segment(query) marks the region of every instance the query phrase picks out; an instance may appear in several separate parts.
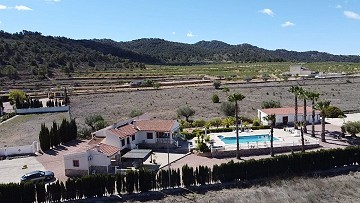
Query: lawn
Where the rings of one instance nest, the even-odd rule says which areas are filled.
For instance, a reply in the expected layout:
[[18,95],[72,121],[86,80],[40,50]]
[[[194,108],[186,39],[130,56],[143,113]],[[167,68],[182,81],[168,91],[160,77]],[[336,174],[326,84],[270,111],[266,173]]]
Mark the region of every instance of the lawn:
[[4,145],[11,146],[25,145],[32,144],[33,141],[38,141],[38,137],[40,130],[41,124],[44,123],[48,126],[51,126],[53,121],[56,121],[59,125],[63,118],[69,118],[68,112],[63,113],[55,113],[39,114],[19,115],[8,121],[4,123],[0,124],[0,147],[3,147]]

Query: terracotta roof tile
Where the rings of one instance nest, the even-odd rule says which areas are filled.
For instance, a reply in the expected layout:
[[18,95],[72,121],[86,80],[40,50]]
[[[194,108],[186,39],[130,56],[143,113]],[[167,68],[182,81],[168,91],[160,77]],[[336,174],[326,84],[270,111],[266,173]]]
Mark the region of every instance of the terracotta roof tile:
[[97,150],[97,147],[99,147],[99,152],[100,152],[107,155],[109,158],[109,156],[113,156],[114,155],[120,151],[120,148],[113,146],[102,143],[100,143],[96,145],[91,148],[90,150]]
[[[294,115],[295,113],[295,108],[293,107],[284,107],[282,108],[278,108],[260,109],[260,110],[268,115],[272,114],[281,115]],[[303,111],[304,111],[303,107],[298,107],[298,115],[303,115]],[[306,112],[307,110],[307,112],[309,116],[312,112],[312,108],[311,107],[307,107]],[[316,110],[317,115],[320,112]]]
[[113,128],[108,129],[108,131],[116,135],[120,138],[123,139],[127,137],[129,137],[135,134],[137,131],[134,127],[133,125],[129,124],[115,129]]
[[167,132],[171,131],[175,121],[173,120],[139,120],[141,121],[136,121],[134,125],[135,125],[136,128],[142,131],[150,131],[163,132]]
[[90,145],[95,145],[100,143],[106,138],[102,137],[95,137],[95,136],[87,143]]

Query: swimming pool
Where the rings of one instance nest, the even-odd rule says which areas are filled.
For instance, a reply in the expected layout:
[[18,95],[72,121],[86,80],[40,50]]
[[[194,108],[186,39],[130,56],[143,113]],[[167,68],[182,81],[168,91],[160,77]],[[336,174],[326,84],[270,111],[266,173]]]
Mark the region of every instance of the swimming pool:
[[[270,142],[270,135],[266,134],[262,135],[255,135],[243,136],[245,135],[239,136],[239,143],[262,142]],[[220,135],[217,137],[226,144],[236,144],[236,137],[225,137],[221,135]],[[278,138],[274,137],[273,138],[274,141],[279,140]]]

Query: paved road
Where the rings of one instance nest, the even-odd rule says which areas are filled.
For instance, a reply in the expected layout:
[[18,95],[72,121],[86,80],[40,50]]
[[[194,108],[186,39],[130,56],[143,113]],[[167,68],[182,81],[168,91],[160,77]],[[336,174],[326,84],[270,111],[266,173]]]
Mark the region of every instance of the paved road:
[[[20,177],[26,173],[29,172],[36,170],[45,170],[44,166],[38,161],[37,162],[36,157],[26,157],[24,158],[18,158],[10,160],[4,160],[0,161],[0,183],[6,183],[13,182],[17,183],[20,182]],[[27,168],[22,169],[26,164]]]

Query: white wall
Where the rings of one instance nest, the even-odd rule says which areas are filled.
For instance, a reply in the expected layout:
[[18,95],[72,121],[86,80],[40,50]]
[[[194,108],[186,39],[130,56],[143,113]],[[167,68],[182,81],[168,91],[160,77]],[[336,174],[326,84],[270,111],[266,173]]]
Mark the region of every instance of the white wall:
[[0,156],[9,156],[16,155],[29,154],[33,154],[38,151],[38,142],[32,142],[34,143],[30,145],[20,146],[8,147],[0,148]]
[[16,109],[16,114],[25,114],[42,113],[59,112],[65,112],[69,111],[69,106],[63,106],[59,107],[50,107],[34,108],[20,109]]
[[107,144],[113,146],[115,146],[121,149],[122,149],[121,142],[118,136],[116,135],[112,135],[114,134],[107,133],[106,138],[105,140],[104,138],[105,144]]
[[89,152],[89,156],[91,156],[91,159],[89,159],[89,166],[109,166],[111,163],[110,157],[109,159],[105,154],[97,152],[97,151],[92,150],[90,151]]
[[[276,125],[283,124],[283,118],[284,116],[288,116],[288,122],[289,124],[294,123],[295,117],[295,115],[276,115]],[[267,114],[259,110],[258,111],[258,117],[263,125],[267,125],[270,123],[264,119],[266,118]],[[312,121],[312,113],[309,114],[308,113],[306,119],[308,123],[311,123]],[[317,112],[317,114],[315,114],[315,123],[316,123],[320,122],[320,116]],[[298,121],[303,121],[303,115],[298,115]]]
[[[62,155],[64,156],[64,165],[65,169],[83,170],[89,170],[89,160],[88,162],[89,156],[90,154],[86,151],[82,152],[80,152],[69,154]],[[74,167],[73,164],[73,160],[79,160],[79,167]]]

